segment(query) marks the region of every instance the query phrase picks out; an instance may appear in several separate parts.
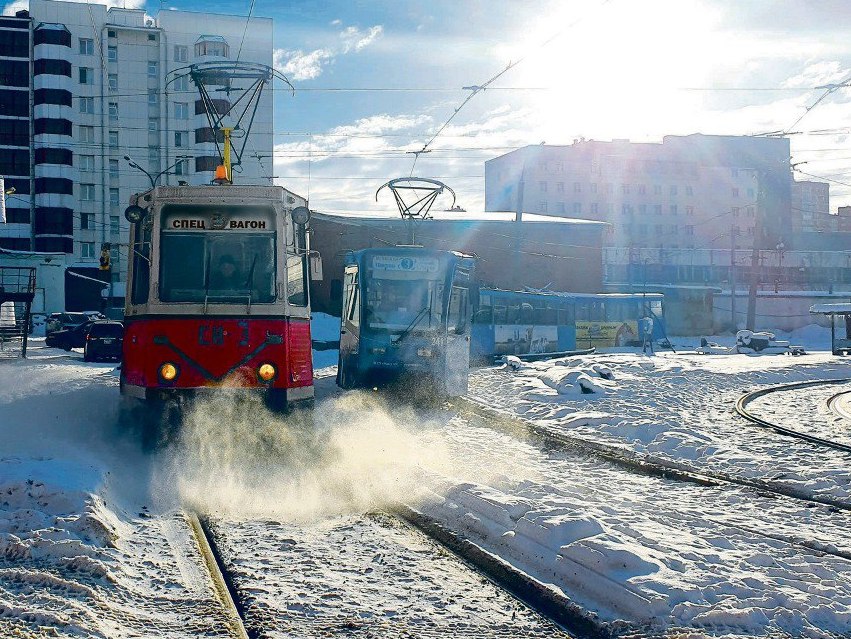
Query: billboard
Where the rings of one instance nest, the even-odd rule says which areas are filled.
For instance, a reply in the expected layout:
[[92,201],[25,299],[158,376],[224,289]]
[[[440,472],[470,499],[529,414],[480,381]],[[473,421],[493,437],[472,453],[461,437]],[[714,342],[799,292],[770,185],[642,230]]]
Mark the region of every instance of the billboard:
[[593,321],[576,321],[576,348],[588,348],[592,347],[603,348],[621,347],[639,341],[638,320],[626,320],[624,321],[605,322]]

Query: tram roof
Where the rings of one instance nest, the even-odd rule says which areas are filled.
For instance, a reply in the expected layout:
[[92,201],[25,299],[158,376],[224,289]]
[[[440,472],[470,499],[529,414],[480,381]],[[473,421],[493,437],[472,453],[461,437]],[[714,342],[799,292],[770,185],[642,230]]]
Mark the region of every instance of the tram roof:
[[[398,211],[368,211],[314,210],[313,215],[344,223],[381,223],[386,224],[388,220],[395,220],[402,221]],[[431,211],[432,221],[473,222],[515,222],[516,212],[500,211]],[[529,213],[523,213],[522,219],[523,223],[552,223],[601,228],[610,225],[606,222],[575,218],[562,217]]]

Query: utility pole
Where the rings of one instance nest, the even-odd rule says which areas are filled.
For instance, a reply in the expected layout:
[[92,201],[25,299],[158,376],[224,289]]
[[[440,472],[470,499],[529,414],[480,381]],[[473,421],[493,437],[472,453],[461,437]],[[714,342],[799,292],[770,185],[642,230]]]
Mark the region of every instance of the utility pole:
[[730,235],[731,243],[730,266],[731,301],[731,320],[733,331],[737,331],[736,294],[737,290],[736,279],[736,239],[738,231],[735,225],[731,225]]
[[751,260],[751,276],[748,301],[746,328],[752,331],[756,330],[755,323],[757,294],[760,276],[760,250],[759,245],[763,238],[764,198],[763,187],[762,170],[756,171],[757,189],[756,213],[753,244]]

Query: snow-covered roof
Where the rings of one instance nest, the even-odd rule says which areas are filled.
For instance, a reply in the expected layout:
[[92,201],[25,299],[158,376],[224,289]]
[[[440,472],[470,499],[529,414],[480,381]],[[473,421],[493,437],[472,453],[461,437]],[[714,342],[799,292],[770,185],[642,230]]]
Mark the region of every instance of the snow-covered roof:
[[851,303],[821,303],[810,306],[809,312],[813,314],[851,314]]
[[[500,211],[433,211],[430,213],[434,221],[466,221],[470,222],[489,221],[514,222],[516,212]],[[365,211],[337,210],[314,210],[313,213],[322,216],[335,219],[346,218],[361,221],[374,221],[401,220],[400,214],[396,210],[380,211],[369,210]],[[535,214],[523,213],[522,219],[524,223],[543,223],[541,222],[594,226],[608,226],[606,222],[592,220]]]

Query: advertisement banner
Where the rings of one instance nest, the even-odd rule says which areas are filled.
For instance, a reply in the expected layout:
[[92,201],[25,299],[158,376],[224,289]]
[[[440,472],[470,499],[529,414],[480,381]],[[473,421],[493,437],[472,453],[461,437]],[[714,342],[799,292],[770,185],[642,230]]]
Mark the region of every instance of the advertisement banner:
[[639,340],[638,325],[637,319],[612,322],[576,321],[576,348],[587,348],[594,347],[601,348],[622,347]]
[[496,325],[494,329],[495,345],[495,353],[501,355],[519,355],[558,352],[558,330],[556,326],[508,325]]

